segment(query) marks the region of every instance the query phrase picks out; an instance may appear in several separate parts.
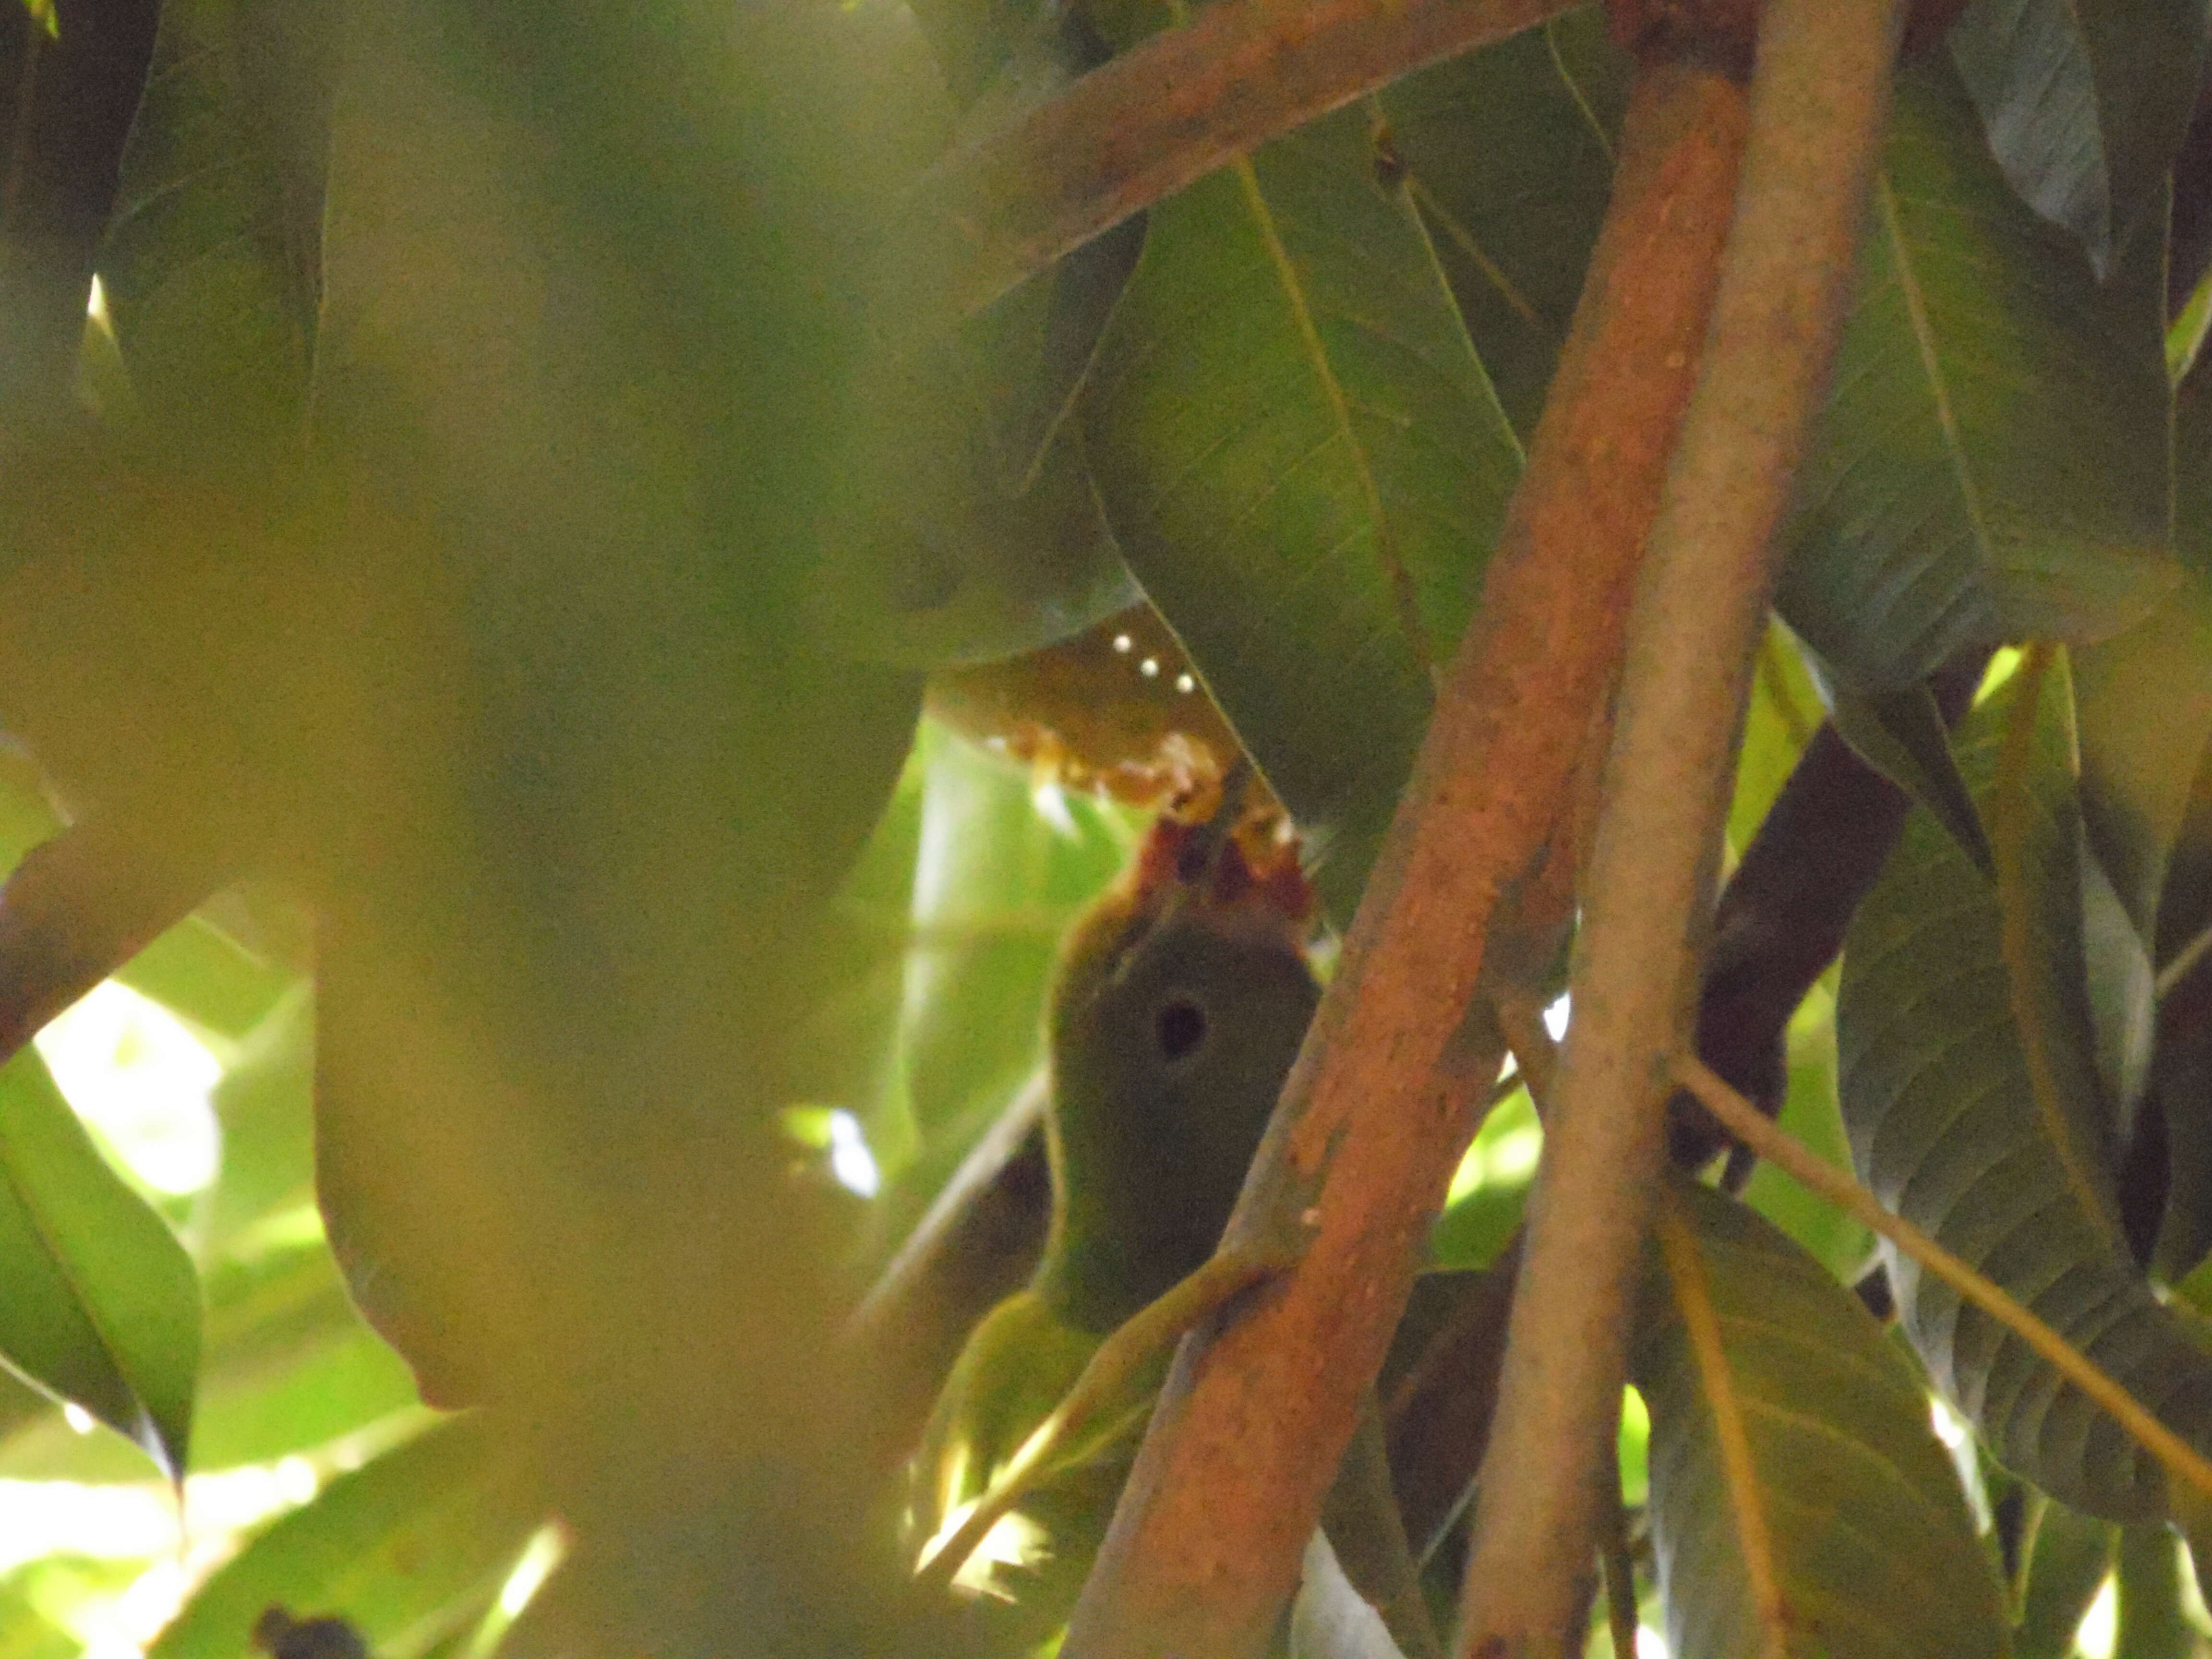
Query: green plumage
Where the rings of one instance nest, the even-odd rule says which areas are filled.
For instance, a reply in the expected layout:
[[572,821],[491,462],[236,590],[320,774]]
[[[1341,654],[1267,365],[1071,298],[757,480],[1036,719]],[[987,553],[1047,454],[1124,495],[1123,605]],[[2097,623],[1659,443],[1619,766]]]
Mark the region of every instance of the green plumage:
[[[1301,947],[1307,894],[1294,873],[1261,883],[1232,843],[1197,875],[1177,872],[1177,856],[1196,842],[1187,827],[1161,824],[1129,878],[1100,900],[1068,936],[1047,1018],[1052,1086],[1048,1125],[1054,1188],[1053,1219],[1043,1257],[1030,1287],[997,1306],[972,1333],[942,1392],[916,1465],[916,1536],[932,1540],[980,1494],[1070,1388],[1106,1335],[1206,1262],[1213,1252],[1320,995]],[[1103,1524],[1166,1359],[1141,1388],[1054,1460],[1054,1477],[1021,1509],[1051,1533],[1049,1579],[1066,1576],[1071,1595]],[[1041,1580],[1018,1587],[1024,1602],[1056,1603],[1055,1588]]]

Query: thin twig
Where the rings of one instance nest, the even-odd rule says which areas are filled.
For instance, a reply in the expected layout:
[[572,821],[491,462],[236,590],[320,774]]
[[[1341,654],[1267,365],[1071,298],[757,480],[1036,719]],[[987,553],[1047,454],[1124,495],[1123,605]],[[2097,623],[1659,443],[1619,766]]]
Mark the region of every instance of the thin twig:
[[1662,1156],[1668,1060],[1695,1013],[1699,936],[1705,925],[1753,662],[1765,626],[1779,532],[1848,301],[1865,204],[1887,115],[1901,0],[1839,7],[1829,0],[1771,0],[1763,15],[1743,174],[1701,380],[1683,423],[1634,616],[1571,988],[1575,1006],[1534,1193],[1498,1408],[1480,1484],[1462,1623],[1463,1654],[1572,1652],[1577,1589],[1596,1549],[1603,1464],[1619,1418],[1630,1316]]
[[2112,1418],[2176,1480],[2212,1498],[2212,1463],[2154,1417],[2125,1388],[2023,1304],[1910,1222],[1886,1209],[1872,1193],[1768,1121],[1700,1061],[1685,1055],[1674,1061],[1674,1075],[1711,1113],[1759,1156],[1886,1239],[1930,1274],[2015,1334]]

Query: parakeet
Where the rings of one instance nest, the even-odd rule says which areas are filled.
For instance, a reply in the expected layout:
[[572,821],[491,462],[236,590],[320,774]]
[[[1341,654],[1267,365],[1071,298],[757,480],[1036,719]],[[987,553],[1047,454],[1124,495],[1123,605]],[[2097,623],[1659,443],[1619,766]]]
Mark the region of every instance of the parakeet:
[[[1060,963],[1047,1020],[1051,1093],[1047,1114],[1054,1206],[1043,1257],[1030,1286],[1001,1304],[976,1327],[947,1379],[915,1464],[915,1520],[926,1559],[1067,1391],[1106,1335],[1209,1261],[1321,994],[1304,950],[1313,896],[1288,849],[1249,850],[1236,836],[1163,818],[1150,833],[1132,869],[1072,929]],[[1164,1354],[1149,1381],[1057,1455],[1046,1484],[1020,1507],[1049,1534],[1042,1574],[1018,1585],[1018,1600],[1064,1612],[1103,1526],[1166,1359]],[[963,1583],[1004,1553],[995,1540],[969,1565]]]

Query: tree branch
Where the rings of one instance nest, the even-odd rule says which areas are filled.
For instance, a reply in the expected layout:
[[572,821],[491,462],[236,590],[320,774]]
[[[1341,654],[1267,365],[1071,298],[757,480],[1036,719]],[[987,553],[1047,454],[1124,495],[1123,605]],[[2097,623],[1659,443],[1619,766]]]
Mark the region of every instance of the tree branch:
[[1082,77],[1069,90],[942,158],[924,174],[890,231],[875,310],[904,332],[940,325],[986,305],[1097,234],[1263,143],[1426,64],[1502,39],[1575,7],[1571,0],[1224,0],[1187,25],[1157,35]]
[[1565,817],[1584,735],[1617,667],[1633,568],[1657,504],[1671,438],[1696,373],[1744,128],[1741,88],[1711,71],[1662,67],[1640,75],[1624,133],[1620,172],[1567,346],[1474,623],[1458,649],[1405,796],[1328,989],[1228,1232],[1229,1247],[1249,1246],[1310,1219],[1308,1250],[1296,1269],[1224,1329],[1203,1328],[1184,1345],[1063,1648],[1067,1659],[1155,1659],[1168,1653],[1239,1659],[1261,1652],[1405,1300],[1427,1232],[1503,1048],[1493,1030],[1455,1036],[1488,969],[1510,956],[1509,928],[1546,926],[1531,901],[1547,845]]
[[1574,1010],[1533,1201],[1497,1415],[1480,1486],[1462,1635],[1467,1656],[1550,1655],[1579,1650],[1571,1611],[1595,1553],[1625,1370],[1628,1315],[1662,1160],[1670,1058],[1694,1013],[1698,961],[1753,661],[1765,617],[1778,534],[1846,306],[1868,192],[1883,129],[1903,6],[1896,0],[1840,7],[1830,0],[1772,0],[1763,16],[1742,184],[1702,376],[1685,422],[1633,616],[1602,819],[1588,879],[1572,990]]

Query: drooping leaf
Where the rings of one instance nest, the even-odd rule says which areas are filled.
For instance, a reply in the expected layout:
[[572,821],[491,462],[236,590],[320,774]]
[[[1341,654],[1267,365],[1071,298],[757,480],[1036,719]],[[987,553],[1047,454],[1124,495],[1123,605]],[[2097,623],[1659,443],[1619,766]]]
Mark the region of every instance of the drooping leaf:
[[[251,1261],[221,1262],[206,1273],[207,1317],[191,1445],[194,1474],[266,1462],[325,1445],[341,1436],[421,1407],[407,1366],[360,1319],[325,1246],[313,1237],[269,1249]],[[100,1482],[143,1480],[143,1460],[119,1437],[102,1433],[80,1435],[52,1407],[0,1427],[0,1474],[13,1479]]]
[[1649,1513],[1671,1652],[1683,1659],[2001,1655],[2007,1646],[2002,1598],[1949,1460],[1933,1434],[1920,1384],[1863,1307],[1812,1259],[1742,1206],[1677,1176],[1663,1194],[1655,1262],[1639,1319],[1631,1372],[1650,1413]]
[[1396,82],[1379,94],[1392,149],[1407,168],[1409,185],[1475,348],[1504,407],[1524,440],[1534,430],[1582,285],[1583,276],[1611,191],[1613,142],[1625,102],[1629,60],[1607,40],[1601,10],[1587,7]]
[[2167,403],[2157,260],[2130,260],[2112,284],[2099,286],[2078,244],[2020,204],[1996,168],[1957,76],[1939,56],[1904,72],[1829,401],[1802,471],[1778,603],[1785,617],[1852,690],[1890,690],[1924,678],[1958,646],[2030,636],[2084,640],[2113,632],[2143,615],[2175,574],[2167,545]]
[[201,1343],[200,1287],[190,1259],[168,1228],[102,1159],[34,1050],[26,1048],[0,1069],[0,1362],[131,1438],[176,1479],[185,1468]]
[[202,465],[220,461],[248,478],[276,454],[298,454],[319,313],[323,171],[327,151],[331,33],[338,11],[323,0],[191,0],[163,7],[147,86],[125,158],[117,206],[101,260],[103,287],[133,386],[145,415]]
[[[2109,272],[2119,248],[2152,215],[2195,100],[2209,19],[2204,0],[1979,0],[1964,11],[1948,35],[1951,54],[1981,116],[1991,149],[2014,188],[2039,215],[2079,236],[2100,276]],[[2148,234],[2164,235],[2162,213]]]
[[[1837,1026],[1844,1115],[1858,1174],[1884,1202],[2010,1291],[2186,1437],[2202,1443],[2212,1431],[2212,1362],[2153,1296],[2120,1237],[2113,1189],[2112,1131],[2097,1075],[2083,985],[2077,815],[2069,765],[2071,745],[2066,677],[2055,671],[2042,677],[2031,757],[2006,816],[2022,827],[1994,830],[2002,870],[2006,836],[2018,835],[2024,906],[2016,960],[2008,963],[1997,894],[1919,810],[1848,935]],[[2014,1337],[1886,1245],[1903,1326],[1936,1382],[2008,1468],[2062,1502],[2104,1518],[2140,1520],[2164,1513],[2163,1476],[2119,1428]],[[2004,723],[2020,686],[1995,694],[1961,729],[1960,764],[1989,811]]]
[[2079,1626],[2111,1571],[2118,1530],[2112,1523],[2085,1516],[2045,1499],[2033,1498],[2041,1508],[2028,1555],[2024,1595],[2014,1635],[2014,1659],[2071,1659]]
[[2181,1540],[2163,1523],[2152,1523],[2120,1529],[2117,1558],[2118,1620],[2113,1652],[2130,1659],[2194,1659],[2203,1643],[2183,1610]]
[[481,1418],[443,1424],[331,1481],[314,1499],[275,1522],[204,1583],[149,1650],[149,1659],[234,1659],[251,1650],[254,1622],[271,1605],[347,1618],[380,1659],[413,1659],[454,1629],[481,1617],[545,1514],[519,1474],[511,1438]]
[[1306,127],[1205,180],[1154,210],[1146,250],[1103,345],[1083,415],[1087,450],[1109,519],[1140,580],[1291,813],[1319,841],[1321,890],[1333,914],[1348,918],[1429,715],[1433,682],[1468,617],[1518,466],[1518,447],[1473,352],[1398,169],[1378,151],[1374,112],[1357,106]]
[[1936,816],[1985,877],[1992,869],[1985,832],[1951,749],[1948,732],[1930,689],[1923,683],[1863,696],[1843,688],[1835,695],[1832,715],[1838,730],[1866,761]]

